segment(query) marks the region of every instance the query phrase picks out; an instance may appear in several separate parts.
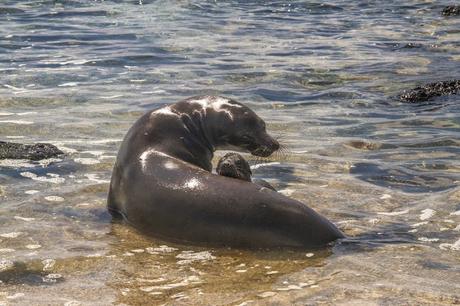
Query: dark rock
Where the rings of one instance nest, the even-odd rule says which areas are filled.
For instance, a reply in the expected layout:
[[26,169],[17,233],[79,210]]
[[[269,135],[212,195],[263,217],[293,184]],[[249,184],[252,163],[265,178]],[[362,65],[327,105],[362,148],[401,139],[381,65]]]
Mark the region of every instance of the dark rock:
[[455,16],[460,15],[460,6],[458,5],[451,5],[453,6],[448,6],[443,9],[442,14],[444,16]]
[[402,46],[402,48],[410,49],[417,48],[422,48],[423,46],[423,45],[419,43],[415,43],[409,42],[411,43],[408,43]]
[[404,92],[399,96],[399,100],[405,102],[412,102],[410,103],[419,102],[423,102],[431,99],[434,97],[440,96],[451,95],[460,93],[460,80],[450,80],[448,81],[443,81],[426,84]]
[[434,51],[439,48],[439,45],[434,44],[430,44],[413,42],[408,42],[410,43],[403,43],[399,44],[399,43],[394,45],[394,50],[420,50],[418,49],[429,51]]
[[55,157],[64,153],[52,144],[44,143],[31,144],[31,145],[15,143],[7,142],[0,141],[0,159],[27,159],[36,161],[38,160]]

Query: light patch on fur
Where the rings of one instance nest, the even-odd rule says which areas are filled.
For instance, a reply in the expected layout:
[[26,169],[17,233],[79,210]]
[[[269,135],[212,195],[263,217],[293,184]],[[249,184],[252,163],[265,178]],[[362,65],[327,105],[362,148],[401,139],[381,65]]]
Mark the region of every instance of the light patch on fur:
[[222,109],[222,105],[223,107],[224,105],[229,107],[240,108],[243,106],[238,104],[232,104],[228,102],[231,100],[221,97],[216,97],[214,101],[212,102],[212,106],[215,110],[219,111],[218,110]]
[[292,189],[286,188],[287,189],[279,190],[278,193],[280,193],[288,197],[292,195],[295,191],[296,190]]
[[[233,113],[231,112],[231,108],[240,108],[243,106],[236,104],[232,104],[228,102],[231,100],[221,97],[205,97],[205,98],[189,101],[192,103],[199,104],[204,111],[208,108],[212,108],[215,112],[224,112],[228,115],[231,120],[233,120]],[[227,108],[222,107],[227,105]]]
[[[236,104],[230,104],[228,99],[227,99],[220,97],[216,97],[216,99],[212,102],[211,106],[215,112],[225,112],[230,118],[231,120],[235,119],[233,117],[233,112],[232,114],[231,108],[240,108],[243,106]],[[229,108],[223,108],[223,106],[225,106]]]
[[204,111],[208,106],[209,98],[202,98],[204,99],[192,100],[190,102],[195,104],[199,104],[202,108]]
[[143,171],[145,171],[147,167],[147,161],[148,157],[152,154],[154,154],[166,157],[171,157],[171,156],[153,149],[149,149],[145,151],[139,156],[139,158],[141,165]]
[[172,111],[170,107],[168,106],[161,108],[152,112],[151,115],[151,116],[153,115],[162,114],[160,115],[173,116],[178,117],[178,115]]
[[167,169],[177,169],[178,167],[179,166],[175,163],[171,161],[167,161],[164,163],[164,167]]
[[202,183],[196,178],[193,178],[189,180],[183,185],[184,188],[193,189],[200,189],[202,187]]

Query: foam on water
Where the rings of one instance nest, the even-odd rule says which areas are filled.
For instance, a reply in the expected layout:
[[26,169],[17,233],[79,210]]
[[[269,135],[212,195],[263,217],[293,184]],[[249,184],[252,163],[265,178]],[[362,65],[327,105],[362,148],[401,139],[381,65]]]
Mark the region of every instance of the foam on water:
[[420,215],[420,220],[426,220],[431,218],[435,215],[436,211],[431,209],[424,209]]
[[0,237],[7,238],[16,238],[23,234],[22,232],[11,232],[7,233],[4,233],[0,234]]
[[408,213],[409,211],[409,209],[407,209],[407,210],[391,212],[378,212],[377,214],[381,215],[392,216],[403,215]]
[[97,159],[91,158],[74,158],[75,162],[85,165],[91,165],[98,164],[101,162]]
[[36,174],[31,172],[25,171],[27,172],[21,172],[20,175],[26,178],[30,178],[30,179],[43,182],[47,182],[55,184],[59,184],[64,182],[65,180],[65,178],[59,177],[55,177],[39,176]]
[[35,219],[35,218],[18,216],[14,216],[14,219],[23,221],[28,222],[34,221]]
[[47,196],[43,198],[46,200],[52,202],[63,202],[65,199],[63,197],[57,196]]
[[33,121],[19,120],[0,120],[0,123],[7,123],[21,125],[31,125],[35,123]]

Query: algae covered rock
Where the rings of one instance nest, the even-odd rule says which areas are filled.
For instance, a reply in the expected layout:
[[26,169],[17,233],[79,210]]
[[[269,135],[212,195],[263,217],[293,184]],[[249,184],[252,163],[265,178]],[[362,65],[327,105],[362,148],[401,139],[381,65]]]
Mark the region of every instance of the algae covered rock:
[[435,97],[440,96],[451,95],[460,93],[460,80],[449,80],[447,81],[441,81],[427,84],[405,91],[399,96],[399,100],[406,102],[411,102],[411,103],[427,101]]
[[47,143],[24,144],[8,142],[0,141],[0,159],[27,159],[35,161],[55,157],[64,153],[54,145]]

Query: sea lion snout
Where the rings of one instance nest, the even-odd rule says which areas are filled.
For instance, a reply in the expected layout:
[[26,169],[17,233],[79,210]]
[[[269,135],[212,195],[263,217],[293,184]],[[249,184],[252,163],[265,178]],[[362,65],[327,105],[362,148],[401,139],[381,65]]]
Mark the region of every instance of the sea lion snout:
[[269,144],[269,147],[272,151],[272,153],[278,150],[279,150],[280,146],[279,142],[276,140],[272,138],[271,140],[273,141]]
[[231,161],[225,161],[227,162],[220,163],[218,168],[219,168],[222,175],[226,176],[235,177],[237,174],[237,169],[229,162]]
[[280,147],[280,146],[279,142],[267,134],[267,136],[263,138],[263,141],[259,144],[257,148],[251,151],[251,154],[262,157],[266,157],[270,156],[273,152],[277,151]]

